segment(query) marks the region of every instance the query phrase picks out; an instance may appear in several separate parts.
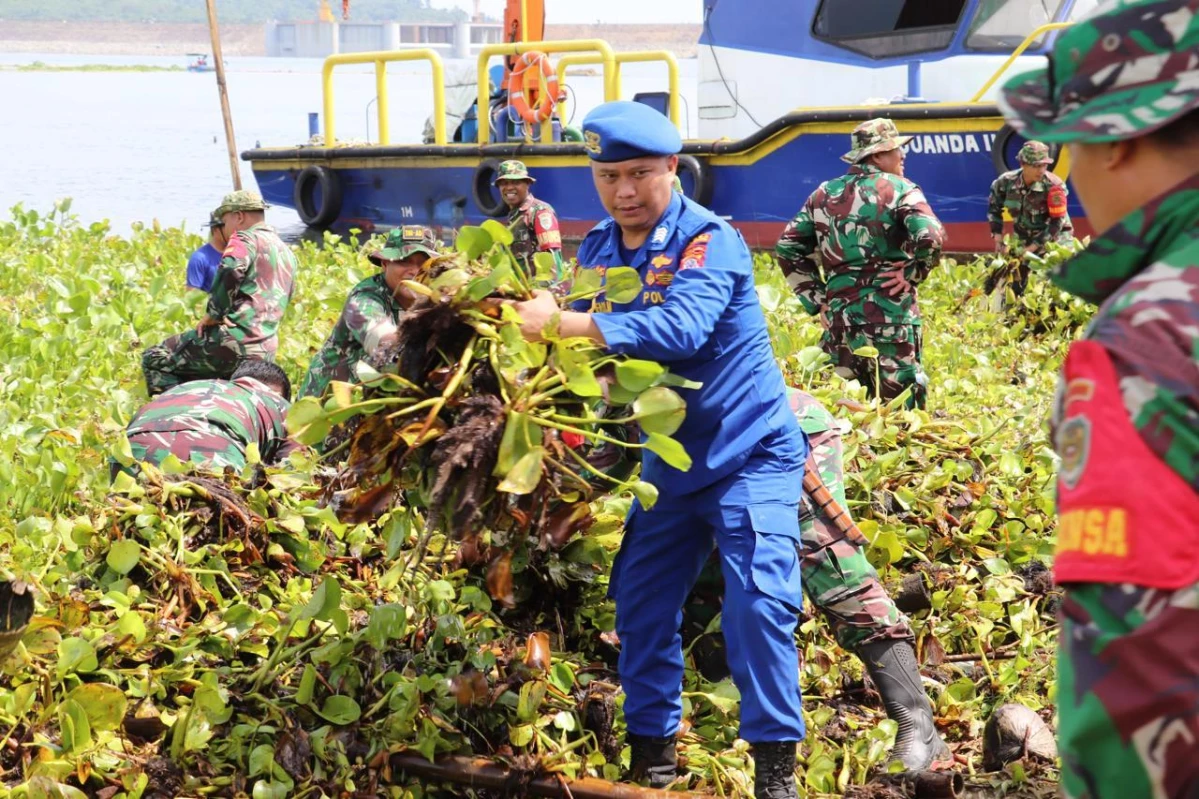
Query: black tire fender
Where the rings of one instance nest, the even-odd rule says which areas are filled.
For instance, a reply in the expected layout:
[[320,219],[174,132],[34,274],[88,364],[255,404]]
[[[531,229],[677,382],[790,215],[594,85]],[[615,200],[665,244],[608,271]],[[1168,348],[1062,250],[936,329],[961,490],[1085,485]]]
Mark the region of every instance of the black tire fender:
[[[302,221],[311,228],[326,228],[339,217],[343,203],[343,188],[341,179],[337,172],[324,166],[310,165],[301,170],[296,179],[293,197],[295,207]],[[319,187],[321,196],[319,208],[317,207],[315,191]]]
[[[1013,155],[1009,165],[1007,151],[1013,137],[1018,135],[1014,128],[1008,124],[1004,124],[996,135],[991,152],[993,165],[998,176],[1021,167]],[[1049,144],[1049,150],[1053,159],[1049,167],[1051,173],[1056,167],[1061,155],[1061,145]]]
[[691,174],[694,188],[689,198],[703,206],[708,206],[711,201],[714,187],[711,173],[706,165],[693,156],[681,153],[678,157],[677,173],[681,179],[684,174]]
[[472,183],[472,199],[481,212],[490,217],[501,217],[507,213],[507,206],[494,188],[493,181],[498,173],[499,161],[495,159],[485,159],[479,163],[476,169]]

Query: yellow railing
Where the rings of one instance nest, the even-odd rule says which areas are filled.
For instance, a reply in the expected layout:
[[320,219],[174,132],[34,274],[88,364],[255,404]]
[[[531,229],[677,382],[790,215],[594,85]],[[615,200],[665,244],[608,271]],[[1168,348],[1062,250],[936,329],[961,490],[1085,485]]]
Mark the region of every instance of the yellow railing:
[[333,146],[335,142],[333,70],[337,65],[371,63],[375,64],[379,144],[389,145],[389,110],[386,69],[389,62],[421,60],[428,61],[432,68],[434,103],[433,118],[435,143],[443,146],[446,142],[445,117],[444,68],[440,53],[428,48],[410,50],[361,52],[334,55],[326,58],[322,69],[325,146]]
[[1024,51],[1043,35],[1049,32],[1070,27],[1073,23],[1048,23],[1037,28],[1028,35],[984,85],[971,97],[969,102],[978,102],[994,85]]
[[[484,47],[478,57],[478,143],[484,144],[490,141],[490,121],[488,87],[488,68],[490,58],[494,56],[512,56],[534,51],[553,53],[595,53],[599,55],[599,62],[603,64],[604,92],[605,103],[619,98],[616,56],[609,44],[601,39],[585,40],[548,41],[495,44]],[[552,140],[552,122],[548,120],[541,127],[541,141],[547,143]]]
[[[676,127],[680,127],[679,75],[677,59],[672,52],[664,50],[625,52],[615,54],[615,94],[618,99],[621,93],[621,65],[625,63],[644,62],[666,62],[668,73],[669,109],[669,117]],[[578,65],[599,63],[603,60],[596,54],[584,54],[566,54],[558,60],[557,75],[560,85],[565,83],[565,74],[568,67]],[[565,99],[558,105],[558,114],[561,119],[565,119]]]

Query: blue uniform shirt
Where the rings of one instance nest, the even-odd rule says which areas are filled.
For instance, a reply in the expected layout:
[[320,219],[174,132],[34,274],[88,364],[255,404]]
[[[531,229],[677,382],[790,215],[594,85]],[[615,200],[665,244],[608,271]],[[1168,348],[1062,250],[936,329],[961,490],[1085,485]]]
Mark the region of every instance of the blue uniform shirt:
[[621,254],[621,230],[612,218],[603,221],[587,235],[577,253],[579,269],[604,269],[610,266],[631,266],[640,272],[644,288],[638,299],[625,305],[608,302],[603,294],[575,303],[574,310],[591,311],[610,351],[660,362],[678,375],[703,384],[702,389],[678,389],[687,403],[685,421],[675,436],[693,459],[692,469],[685,473],[669,466],[648,450],[643,450],[643,478],[658,487],[664,500],[699,490],[739,470],[759,445],[794,454],[797,446],[806,458],[806,441],[788,405],[785,386],[773,354],[766,325],[754,285],[752,256],[738,233],[707,209],[672,191],[671,202],[646,241],[627,264]]
[[186,283],[188,287],[199,289],[210,293],[223,254],[210,244],[206,243],[193,253],[188,262]]

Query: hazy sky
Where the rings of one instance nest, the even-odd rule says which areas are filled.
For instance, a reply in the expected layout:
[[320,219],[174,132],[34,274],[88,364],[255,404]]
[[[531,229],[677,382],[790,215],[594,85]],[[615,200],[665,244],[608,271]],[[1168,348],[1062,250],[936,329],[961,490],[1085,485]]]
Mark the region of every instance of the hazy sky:
[[[684,23],[697,24],[702,21],[702,0],[601,0],[545,0],[547,21],[551,23],[589,23],[598,21],[608,23]],[[457,6],[469,12],[473,12],[474,0],[433,0],[432,5],[442,7]],[[496,16],[502,16],[505,4],[503,0],[482,0],[483,12]]]

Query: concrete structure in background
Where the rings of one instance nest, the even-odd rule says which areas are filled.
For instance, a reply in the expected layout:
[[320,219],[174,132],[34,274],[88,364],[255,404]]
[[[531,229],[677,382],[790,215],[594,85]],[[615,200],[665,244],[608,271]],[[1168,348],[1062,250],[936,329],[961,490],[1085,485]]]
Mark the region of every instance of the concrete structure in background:
[[323,58],[333,54],[372,51],[381,51],[420,47],[429,47],[442,51],[446,57],[468,58],[476,54],[483,45],[501,42],[502,28],[501,23],[407,23],[307,22],[267,22],[265,28],[265,47],[267,56]]

